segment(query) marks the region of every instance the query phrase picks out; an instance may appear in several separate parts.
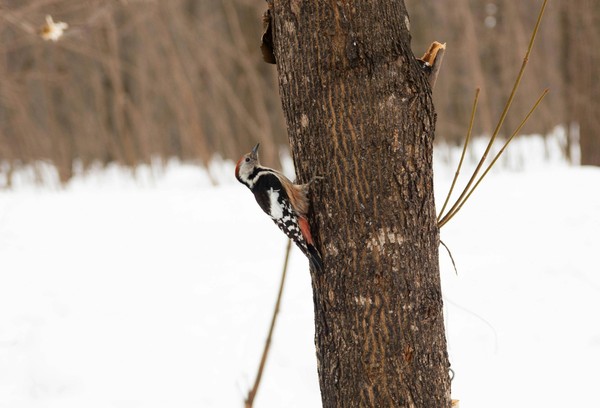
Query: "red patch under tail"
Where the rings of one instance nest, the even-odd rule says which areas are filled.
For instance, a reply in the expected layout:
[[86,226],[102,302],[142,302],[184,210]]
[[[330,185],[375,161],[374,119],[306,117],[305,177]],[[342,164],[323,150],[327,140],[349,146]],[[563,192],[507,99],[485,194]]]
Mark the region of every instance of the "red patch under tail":
[[322,272],[323,270],[323,265],[321,257],[317,249],[315,248],[313,239],[310,231],[310,227],[308,221],[305,217],[299,216],[299,224],[301,232],[306,242],[307,249],[308,253],[306,255],[308,256],[311,263],[317,271]]
[[306,242],[310,245],[314,245],[314,244],[310,230],[310,227],[308,221],[305,217],[300,216],[299,219],[299,224],[301,231],[302,234]]

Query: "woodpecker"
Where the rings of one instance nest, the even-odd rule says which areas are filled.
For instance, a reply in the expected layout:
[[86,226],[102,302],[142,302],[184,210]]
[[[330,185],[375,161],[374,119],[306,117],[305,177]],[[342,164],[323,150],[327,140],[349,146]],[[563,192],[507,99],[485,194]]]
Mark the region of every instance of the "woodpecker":
[[310,183],[304,184],[295,184],[282,174],[274,169],[261,166],[258,157],[259,143],[250,152],[241,157],[235,168],[235,177],[252,191],[257,202],[264,212],[268,214],[275,223],[301,250],[308,258],[310,262],[317,271],[322,271],[322,260],[318,251],[315,247],[307,217],[309,206],[308,194]]

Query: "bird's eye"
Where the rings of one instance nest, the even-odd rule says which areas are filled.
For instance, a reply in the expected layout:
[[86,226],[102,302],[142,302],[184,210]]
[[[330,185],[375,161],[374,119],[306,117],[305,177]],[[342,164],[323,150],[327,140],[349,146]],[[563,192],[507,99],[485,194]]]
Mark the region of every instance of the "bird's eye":
[[245,162],[249,162],[250,160],[249,156],[248,158],[247,156],[245,159]]

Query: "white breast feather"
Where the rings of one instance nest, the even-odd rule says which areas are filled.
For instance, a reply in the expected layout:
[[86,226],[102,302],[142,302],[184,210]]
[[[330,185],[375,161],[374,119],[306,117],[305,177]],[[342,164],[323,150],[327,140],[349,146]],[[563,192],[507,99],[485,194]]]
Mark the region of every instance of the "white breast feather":
[[282,205],[278,202],[279,194],[279,190],[274,190],[272,187],[268,192],[269,197],[270,201],[270,216],[274,219],[279,219],[283,217],[283,209]]

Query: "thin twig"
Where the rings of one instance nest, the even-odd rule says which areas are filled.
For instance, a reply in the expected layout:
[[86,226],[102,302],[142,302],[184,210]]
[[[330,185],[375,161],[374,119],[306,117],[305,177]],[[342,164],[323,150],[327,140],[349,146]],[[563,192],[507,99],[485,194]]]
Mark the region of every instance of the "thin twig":
[[458,275],[458,273],[456,265],[452,254],[450,250],[446,244],[442,241],[440,239],[440,243],[446,250],[447,251],[452,263],[453,267],[455,271],[456,275]]
[[468,193],[485,161],[495,140],[498,135],[511,106],[522,78],[529,59],[529,56],[533,47],[534,41],[538,32],[544,12],[548,0],[544,0],[542,5],[524,58],[521,67],[514,84],[511,92],[488,144],[480,160],[469,181],[461,194],[454,204],[445,216],[440,220],[439,224],[442,225],[447,222],[448,215],[456,213],[456,209],[462,203],[464,198]]
[[483,173],[462,201],[454,211],[447,214],[442,221],[438,223],[439,228],[440,228],[453,218],[453,217],[462,207],[482,181],[508,146],[510,142],[514,139],[528,120],[532,113],[536,110],[538,106],[549,91],[547,88],[539,97],[536,102],[514,132],[511,135],[500,150],[495,156]]
[[245,401],[245,408],[252,408],[260,383],[266,362],[273,334],[277,316],[279,311],[285,281],[287,272],[289,257],[291,250],[291,240],[288,241],[279,289],[274,309],[270,326],[267,337],[257,372],[255,381],[253,387],[248,393],[248,395]]
[[446,207],[452,194],[454,188],[460,172],[467,149],[467,147],[471,137],[477,108],[478,100],[480,92],[480,88],[477,88],[471,113],[468,131],[466,136],[461,155],[452,183],[444,203],[440,212],[438,216],[438,223],[443,215]]

